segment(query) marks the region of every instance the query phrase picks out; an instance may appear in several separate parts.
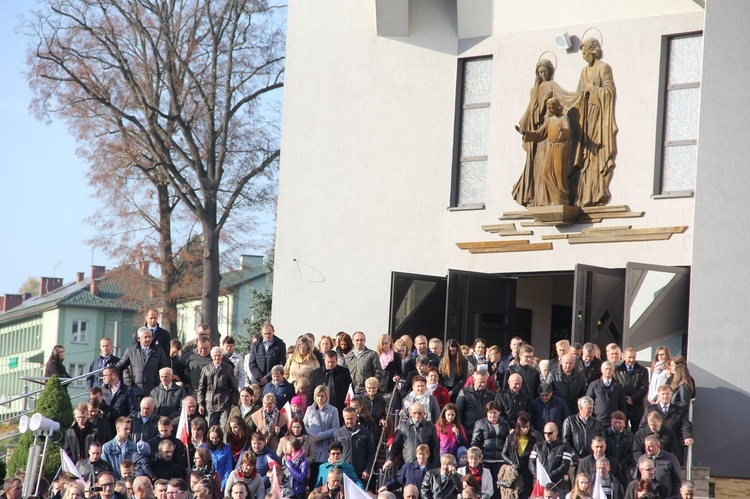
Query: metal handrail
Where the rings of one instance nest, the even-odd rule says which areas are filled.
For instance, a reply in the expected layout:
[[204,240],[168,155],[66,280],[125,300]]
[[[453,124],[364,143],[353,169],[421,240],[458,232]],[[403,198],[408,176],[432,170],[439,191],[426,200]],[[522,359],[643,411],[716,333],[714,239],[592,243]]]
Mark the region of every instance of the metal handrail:
[[[692,480],[692,450],[693,446],[687,446],[686,453],[686,480]],[[688,414],[688,418],[692,424],[693,419],[694,399],[691,399],[689,405]]]
[[[20,417],[24,415],[28,415],[32,414],[35,410],[34,408],[34,410],[30,410],[21,412],[12,416],[7,417],[4,419],[0,420],[0,424],[2,424],[6,422]],[[1,437],[0,440],[2,440]]]
[[[105,366],[105,367],[98,369],[70,378],[59,378],[62,385],[68,385],[73,382],[82,379],[88,378],[89,376],[103,372],[104,369],[110,366]],[[30,381],[42,384],[46,383],[52,377],[30,377],[22,376],[18,378],[25,381]],[[38,390],[43,392],[43,389]]]
[[20,435],[22,434],[19,432],[17,432],[6,436],[0,437],[0,441],[10,439]]

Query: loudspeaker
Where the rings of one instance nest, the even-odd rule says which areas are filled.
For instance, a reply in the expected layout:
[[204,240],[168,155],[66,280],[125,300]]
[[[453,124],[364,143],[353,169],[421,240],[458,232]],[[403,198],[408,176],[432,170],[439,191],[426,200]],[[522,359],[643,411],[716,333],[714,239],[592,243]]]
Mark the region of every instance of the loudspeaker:
[[25,433],[29,428],[29,418],[27,415],[23,415],[20,417],[18,429],[20,433]]
[[556,37],[555,42],[558,48],[566,50],[570,49],[572,46],[572,42],[568,33],[567,32],[562,35]]
[[32,414],[29,424],[29,429],[33,431],[40,430],[44,432],[53,432],[59,430],[61,424],[51,419],[46,418],[39,413]]

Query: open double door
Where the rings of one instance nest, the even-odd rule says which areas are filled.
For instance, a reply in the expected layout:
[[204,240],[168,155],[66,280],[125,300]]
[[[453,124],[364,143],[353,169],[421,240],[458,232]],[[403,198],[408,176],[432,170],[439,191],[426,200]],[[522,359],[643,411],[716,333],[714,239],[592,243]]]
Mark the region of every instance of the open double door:
[[[625,269],[610,269],[578,264],[574,271],[574,288],[571,300],[573,312],[571,341],[580,343],[591,342],[599,345],[602,350],[611,342],[640,350],[678,338],[685,338],[688,322],[689,286],[689,268],[660,266],[628,262]],[[449,270],[447,277],[392,273],[389,333],[393,336],[424,334],[433,337],[454,338],[463,344],[471,344],[476,337],[486,338],[491,344],[507,345],[514,334],[513,326],[516,307],[516,286],[519,275],[481,273]]]

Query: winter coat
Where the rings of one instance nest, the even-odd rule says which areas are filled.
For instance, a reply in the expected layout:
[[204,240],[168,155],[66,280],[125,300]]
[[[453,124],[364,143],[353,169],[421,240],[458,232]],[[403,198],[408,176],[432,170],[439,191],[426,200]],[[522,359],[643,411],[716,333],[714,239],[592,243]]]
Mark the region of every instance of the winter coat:
[[179,416],[181,409],[182,400],[187,396],[187,391],[182,387],[172,382],[166,387],[161,383],[150,392],[150,396],[155,400],[156,413],[161,416],[165,416],[171,419]]
[[462,446],[465,447],[469,447],[468,443],[469,443],[463,426],[461,427],[458,438],[453,431],[453,425],[449,423],[445,423],[445,432],[440,432],[438,424],[436,426],[436,430],[440,444],[440,457],[446,454],[451,454],[456,456],[458,448]]
[[574,414],[578,412],[578,406],[577,402],[580,397],[584,396],[588,385],[585,378],[582,373],[577,372],[574,370],[571,375],[566,375],[559,368],[548,375],[547,382],[553,386],[554,393],[566,401],[570,414]]
[[647,369],[636,362],[632,368],[632,372],[628,373],[627,369],[628,365],[624,362],[615,368],[614,377],[622,385],[626,397],[631,397],[633,404],[627,406],[627,410],[626,414],[629,420],[639,420],[644,411],[644,401],[648,394],[649,386],[649,374]]
[[625,393],[621,384],[614,378],[612,380],[608,390],[601,378],[591,383],[588,388],[586,395],[594,400],[594,416],[602,423],[603,427],[610,427],[610,418],[613,412],[620,411],[626,414],[628,410],[625,398]]
[[473,428],[475,423],[486,416],[485,408],[487,403],[494,400],[495,395],[490,391],[485,389],[481,394],[477,392],[473,385],[461,390],[458,395],[456,403],[458,415],[460,420],[467,430],[467,433],[473,433]]
[[376,352],[365,347],[365,348],[358,356],[354,349],[345,355],[345,362],[351,376],[353,389],[355,394],[359,394],[365,391],[364,381],[371,377],[376,377],[381,383],[385,383],[385,373],[381,366],[379,356]]
[[365,471],[370,472],[373,463],[375,450],[372,436],[367,428],[361,425],[357,425],[351,430],[346,427],[341,427],[334,432],[333,441],[342,443],[343,449],[342,459],[352,465],[359,476]]
[[75,420],[66,432],[63,444],[63,449],[71,459],[73,463],[88,457],[88,449],[90,444],[94,442],[104,443],[100,436],[99,429],[88,420],[82,429],[78,429],[78,424]]
[[239,403],[239,393],[237,385],[237,381],[234,375],[232,366],[225,362],[221,362],[217,368],[213,363],[205,366],[202,370],[199,381],[198,389],[196,393],[198,406],[203,406],[207,412],[220,412],[224,411],[229,412],[232,406]]
[[260,382],[261,378],[265,377],[270,381],[272,368],[277,365],[284,365],[286,360],[287,351],[285,343],[279,338],[275,336],[266,350],[262,340],[254,342],[251,346],[249,355],[250,355],[248,364],[255,381]]
[[497,431],[487,418],[483,418],[475,423],[471,442],[471,446],[482,449],[484,460],[495,461],[503,461],[502,453],[509,430],[508,424],[502,419],[498,420],[499,431]]
[[148,419],[144,422],[140,412],[138,412],[130,415],[131,423],[131,427],[130,440],[134,442],[144,441],[148,443],[152,438],[158,434],[158,427],[159,415],[154,412]]
[[[265,413],[263,409],[260,409],[252,415],[250,428],[251,434],[257,431],[266,436],[268,448],[274,449],[278,447],[279,439],[286,435],[288,428],[288,420],[284,413],[276,410],[273,420],[270,426],[266,423]],[[279,432],[271,436],[270,431],[275,426],[279,426]]]
[[560,488],[567,491],[570,487],[568,477],[568,473],[572,460],[572,449],[565,443],[559,439],[549,443],[543,440],[536,443],[529,458],[529,469],[534,477],[536,477],[536,463],[538,459],[546,471],[551,481],[556,482],[560,481]]
[[574,462],[591,454],[591,444],[594,437],[598,436],[602,436],[603,430],[601,423],[593,416],[584,422],[577,413],[565,419],[562,429],[562,439],[574,450]]
[[441,483],[440,468],[426,471],[420,489],[420,495],[421,499],[435,499],[452,498],[456,497],[462,489],[461,484],[461,479],[459,474],[455,473],[447,477],[445,483]]
[[418,445],[423,444],[428,445],[430,452],[428,463],[428,468],[433,468],[437,466],[439,462],[439,442],[435,426],[431,422],[423,421],[419,424],[415,423],[411,418],[400,424],[396,432],[395,438],[388,455],[388,460],[395,461],[397,456],[402,455],[404,462],[416,461],[416,449]]
[[213,468],[219,475],[222,490],[224,490],[229,475],[233,469],[233,463],[231,450],[230,446],[225,444],[214,450],[212,450],[209,445],[209,450],[211,454]]
[[318,436],[319,440],[315,445],[315,457],[309,461],[319,463],[326,462],[328,458],[328,446],[333,440],[334,433],[339,427],[339,419],[338,410],[334,407],[326,403],[319,410],[316,404],[310,405],[307,409],[303,421],[308,434],[312,436]]

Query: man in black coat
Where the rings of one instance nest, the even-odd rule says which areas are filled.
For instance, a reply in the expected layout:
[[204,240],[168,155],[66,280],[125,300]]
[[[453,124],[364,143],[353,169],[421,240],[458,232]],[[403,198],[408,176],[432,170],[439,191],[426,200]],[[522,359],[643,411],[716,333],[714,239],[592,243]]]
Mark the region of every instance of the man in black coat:
[[611,427],[603,431],[606,443],[606,448],[605,452],[608,457],[612,457],[618,460],[620,464],[619,474],[624,477],[630,477],[635,463],[632,452],[634,437],[633,433],[627,428],[627,419],[624,413],[617,411],[611,415]]
[[601,359],[597,358],[595,354],[596,351],[594,343],[585,343],[582,348],[582,352],[581,356],[577,361],[576,369],[583,375],[586,381],[586,386],[600,378],[601,372]]
[[88,407],[86,403],[80,403],[74,411],[75,420],[66,432],[63,444],[63,449],[71,459],[73,463],[86,458],[90,444],[94,442],[103,442],[100,437],[98,428],[88,421]]
[[[168,417],[163,416],[159,419],[158,426],[158,433],[148,442],[151,450],[151,460],[156,459],[159,447],[163,440],[172,442],[172,460],[183,469],[189,468],[187,453],[185,446],[174,434],[174,426]],[[195,401],[191,400],[191,404],[195,405]],[[192,397],[187,397],[187,399],[192,399]]]
[[[105,337],[100,340],[100,355],[90,364],[90,372],[92,372],[103,368],[109,365],[115,365],[119,362],[120,358],[112,354],[113,347],[111,339]],[[103,385],[102,373],[89,375],[86,380],[88,390],[95,386],[101,388]]]
[[137,397],[147,396],[159,383],[159,369],[171,366],[163,349],[155,346],[152,342],[153,336],[151,330],[146,327],[141,327],[138,331],[139,344],[128,348],[117,366],[119,370],[129,369],[130,375],[130,385],[134,390]]
[[429,366],[438,367],[439,361],[439,357],[428,348],[428,341],[425,335],[417,335],[414,340],[415,356],[406,361],[403,371],[405,375],[415,370],[416,366],[417,358],[421,356],[426,356],[429,362]]
[[594,415],[602,424],[604,428],[609,427],[612,413],[616,411],[627,412],[627,407],[624,390],[622,386],[614,377],[614,364],[609,361],[602,362],[601,373],[601,378],[591,383],[588,388],[586,395],[594,401]]
[[587,473],[591,477],[596,477],[597,463],[598,459],[603,458],[607,460],[609,464],[609,470],[619,483],[627,483],[625,475],[621,474],[620,469],[620,462],[613,457],[606,455],[606,442],[603,436],[595,436],[591,443],[591,454],[580,460],[576,470],[576,474],[583,472]]
[[[566,492],[570,490],[570,486],[568,478],[568,474],[572,461],[572,455],[574,451],[564,442],[558,439],[558,429],[555,423],[550,422],[545,424],[544,429],[544,441],[536,442],[529,458],[529,469],[536,480],[536,464],[538,459],[553,483],[559,482],[559,489]],[[564,493],[559,495],[563,497]]]
[[472,435],[475,423],[480,420],[486,417],[486,407],[487,403],[494,400],[494,394],[486,388],[488,373],[487,371],[476,371],[473,375],[473,385],[465,388],[460,391],[456,401],[457,414],[466,429],[467,436]]
[[261,387],[267,384],[271,378],[271,369],[277,365],[285,365],[287,351],[285,343],[279,338],[274,335],[274,329],[271,323],[265,323],[261,329],[262,338],[251,345],[249,361],[248,364],[253,377]]
[[509,366],[504,375],[503,381],[503,385],[507,384],[510,376],[515,373],[519,374],[523,379],[523,389],[532,399],[536,397],[541,382],[539,372],[534,365],[534,348],[530,345],[526,344],[519,347],[519,364]]
[[157,479],[164,479],[169,480],[175,478],[185,478],[185,468],[181,468],[173,459],[174,445],[170,440],[164,439],[159,442],[157,455],[156,459],[150,461],[150,466]]
[[655,497],[659,499],[665,499],[669,497],[666,486],[655,479],[655,464],[649,459],[644,459],[638,463],[639,476],[635,479],[631,481],[627,487],[625,494],[625,499],[636,499],[636,495],[635,491],[639,481],[641,480],[645,480],[651,483],[654,489]]
[[603,431],[601,423],[593,416],[593,401],[587,397],[582,397],[578,403],[578,413],[570,416],[564,420],[563,425],[562,439],[572,448],[574,452],[573,461],[574,463],[590,454],[593,442],[595,437],[600,437]]
[[210,355],[211,349],[211,342],[205,338],[201,338],[198,342],[195,348],[191,350],[182,356],[181,361],[185,367],[185,371],[189,382],[185,387],[189,395],[194,395],[199,385],[200,377],[202,371],[205,366],[211,364],[212,360]]
[[[158,312],[151,308],[147,313],[145,319],[145,325],[152,333],[154,346],[162,348],[167,356],[169,356],[171,337],[170,332],[162,328],[161,328],[158,322]],[[135,346],[139,344],[138,335],[138,331],[136,330],[133,335],[133,340],[132,345]]]
[[356,410],[352,407],[345,407],[343,411],[344,426],[335,431],[333,435],[333,441],[341,443],[343,447],[342,460],[352,465],[357,475],[364,481],[368,480],[374,459],[374,454],[375,450],[372,436],[367,427],[357,423],[357,415]]
[[522,390],[523,380],[519,374],[515,373],[508,377],[507,386],[498,392],[495,399],[503,408],[502,416],[511,428],[515,428],[517,416],[520,411],[528,412],[531,399],[526,392]]
[[[658,389],[658,397],[657,404],[653,404],[647,407],[640,424],[640,428],[646,428],[648,421],[647,422],[648,415],[652,412],[661,412],[663,420],[663,426],[669,428],[677,437],[681,445],[688,446],[694,443],[692,436],[692,424],[685,409],[677,405],[671,404],[671,400],[673,392],[669,385],[664,385]],[[682,464],[684,457],[684,447],[678,453],[678,458]]]
[[644,412],[644,399],[646,398],[649,388],[649,374],[647,369],[639,364],[636,360],[636,351],[632,348],[626,348],[623,353],[623,362],[615,368],[614,378],[622,385],[625,392],[628,419],[630,423],[631,432],[636,432]]
[[329,404],[337,409],[339,414],[339,419],[343,421],[343,409],[345,405],[345,399],[350,384],[352,383],[351,378],[347,369],[338,365],[338,357],[336,352],[332,350],[324,354],[324,366],[314,370],[311,375],[311,381],[308,389],[307,398],[307,406],[310,407],[314,401],[314,391],[317,386],[324,385],[328,387],[329,391]]
[[646,438],[650,435],[654,435],[658,437],[661,443],[662,449],[677,456],[680,450],[680,447],[677,436],[667,427],[663,425],[663,419],[661,413],[653,411],[649,413],[647,417],[647,426],[638,430],[634,435],[632,447],[632,455],[634,460],[638,461],[642,455],[646,453],[645,448],[645,444]]
[[131,426],[130,440],[136,443],[140,441],[144,441],[149,442],[158,432],[158,426],[159,416],[155,411],[155,403],[153,397],[144,397],[140,403],[140,412],[134,413],[130,415],[132,427]]
[[439,456],[439,441],[435,425],[424,419],[426,410],[420,403],[416,402],[409,407],[410,418],[400,424],[396,432],[394,440],[388,455],[388,459],[383,465],[384,470],[390,468],[398,456],[402,456],[405,463],[415,461],[417,447],[422,444],[427,445],[430,450],[427,469],[437,468]]
[[575,370],[575,365],[576,359],[572,354],[566,353],[560,359],[558,367],[550,371],[547,378],[547,382],[553,386],[555,394],[565,400],[571,414],[576,414],[578,407],[578,400],[585,395],[586,391],[588,385],[583,375]]

